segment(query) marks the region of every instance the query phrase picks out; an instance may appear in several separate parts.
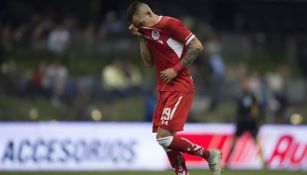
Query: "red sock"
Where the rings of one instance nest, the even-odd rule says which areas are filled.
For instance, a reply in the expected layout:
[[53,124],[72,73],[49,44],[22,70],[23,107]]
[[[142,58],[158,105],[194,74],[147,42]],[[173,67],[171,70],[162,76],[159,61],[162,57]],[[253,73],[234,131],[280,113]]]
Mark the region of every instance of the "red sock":
[[176,174],[177,175],[188,175],[188,171],[185,163],[185,160],[182,153],[174,150],[169,150],[171,151],[167,151],[167,155],[169,159],[171,165]]
[[186,153],[197,156],[200,156],[206,159],[207,160],[210,156],[210,152],[202,147],[193,143],[185,138],[173,137],[173,139],[171,143],[168,148],[174,150],[184,153]]

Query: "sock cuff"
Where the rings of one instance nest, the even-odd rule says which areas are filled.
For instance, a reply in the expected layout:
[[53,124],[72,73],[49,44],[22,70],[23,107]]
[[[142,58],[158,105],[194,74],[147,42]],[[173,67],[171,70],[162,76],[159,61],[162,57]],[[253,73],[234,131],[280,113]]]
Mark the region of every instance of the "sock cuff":
[[167,136],[169,137],[165,137],[156,139],[159,144],[166,148],[169,147],[172,142],[174,137],[172,136]]

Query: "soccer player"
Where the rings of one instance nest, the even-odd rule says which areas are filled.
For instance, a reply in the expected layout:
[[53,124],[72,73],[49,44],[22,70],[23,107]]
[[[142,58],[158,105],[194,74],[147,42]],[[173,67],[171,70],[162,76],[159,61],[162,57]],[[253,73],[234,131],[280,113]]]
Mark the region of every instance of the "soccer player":
[[207,150],[200,146],[193,143],[187,139],[176,136],[176,132],[182,131],[192,103],[194,94],[194,85],[188,67],[203,49],[202,44],[191,31],[184,26],[180,20],[166,16],[159,16],[154,13],[146,3],[136,1],[129,5],[127,12],[129,24],[129,31],[139,39],[141,56],[145,66],[150,67],[155,66],[157,79],[157,89],[159,93],[159,97],[153,118],[153,132],[156,132],[156,141],[165,149],[171,165],[177,175],[189,175],[182,152],[201,157],[208,161],[209,168],[213,175],[221,175],[221,153],[218,149]]
[[259,153],[260,159],[264,167],[266,166],[264,161],[263,159],[263,155],[260,143],[258,137],[257,138],[259,128],[260,108],[260,106],[259,101],[255,95],[252,91],[250,85],[250,76],[246,76],[241,78],[240,83],[240,89],[241,91],[236,101],[237,103],[237,113],[236,130],[231,144],[230,151],[228,155],[226,160],[227,164],[231,164],[230,163],[231,156],[234,150],[237,141],[242,134],[248,131],[253,138],[259,150]]

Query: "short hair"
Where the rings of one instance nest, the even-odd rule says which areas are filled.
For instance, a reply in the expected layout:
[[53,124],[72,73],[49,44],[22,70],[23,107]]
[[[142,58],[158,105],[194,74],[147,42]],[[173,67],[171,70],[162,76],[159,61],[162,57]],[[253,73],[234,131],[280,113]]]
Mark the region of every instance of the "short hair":
[[136,13],[138,9],[140,6],[141,5],[145,4],[144,3],[139,1],[135,1],[133,2],[129,5],[129,6],[127,10],[127,19],[130,24],[131,22],[133,17]]

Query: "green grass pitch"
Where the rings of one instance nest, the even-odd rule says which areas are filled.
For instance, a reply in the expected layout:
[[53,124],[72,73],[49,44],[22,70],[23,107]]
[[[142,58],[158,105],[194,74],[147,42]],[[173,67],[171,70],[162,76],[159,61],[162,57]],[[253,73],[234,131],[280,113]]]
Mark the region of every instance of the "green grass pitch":
[[[0,175],[173,175],[175,174],[171,171],[155,172],[141,171],[113,171],[109,172],[0,172]],[[307,172],[297,171],[248,171],[236,170],[238,171],[230,170],[226,170],[221,174],[224,175],[306,175],[307,173]],[[189,175],[210,175],[209,171],[207,170],[191,170]]]

